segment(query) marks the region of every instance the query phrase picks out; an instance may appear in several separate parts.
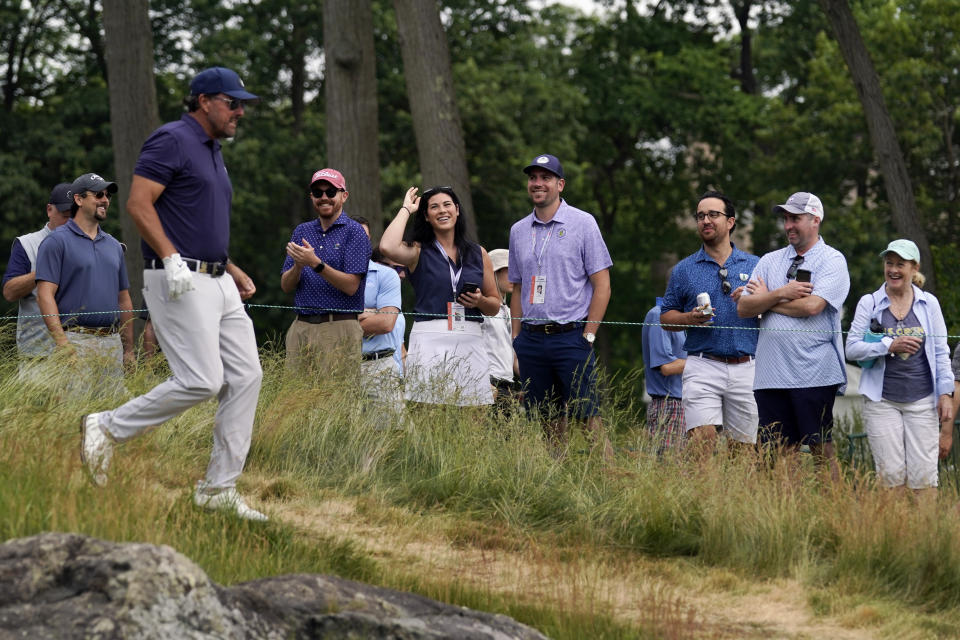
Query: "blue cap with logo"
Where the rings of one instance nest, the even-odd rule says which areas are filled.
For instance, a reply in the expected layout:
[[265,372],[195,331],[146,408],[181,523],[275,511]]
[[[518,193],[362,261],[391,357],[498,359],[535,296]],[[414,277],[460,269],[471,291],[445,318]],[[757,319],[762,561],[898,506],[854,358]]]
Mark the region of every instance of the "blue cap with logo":
[[531,162],[523,171],[529,175],[531,169],[540,168],[550,171],[563,180],[564,174],[562,166],[560,162],[555,156],[548,154],[542,154],[535,157]]
[[222,67],[211,67],[200,72],[193,78],[190,84],[190,94],[195,95],[205,94],[212,95],[222,93],[231,97],[246,100],[259,100],[258,96],[245,90],[243,82],[235,71]]

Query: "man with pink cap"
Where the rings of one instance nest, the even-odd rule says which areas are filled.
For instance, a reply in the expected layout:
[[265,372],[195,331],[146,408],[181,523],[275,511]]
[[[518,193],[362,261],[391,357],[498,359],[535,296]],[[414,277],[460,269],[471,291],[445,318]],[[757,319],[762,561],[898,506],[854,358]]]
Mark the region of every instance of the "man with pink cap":
[[[314,172],[309,184],[309,196],[317,218],[297,226],[286,246],[286,258],[282,268],[281,287],[285,293],[293,293],[297,315],[286,335],[286,364],[289,370],[302,370],[303,366],[318,365],[324,370],[337,363],[346,362],[359,368],[363,333],[357,316],[364,310],[364,284],[371,252],[370,242],[362,226],[344,213],[343,207],[349,196],[343,175],[335,169],[327,168]],[[327,358],[310,363],[320,355],[337,355],[335,361]]]

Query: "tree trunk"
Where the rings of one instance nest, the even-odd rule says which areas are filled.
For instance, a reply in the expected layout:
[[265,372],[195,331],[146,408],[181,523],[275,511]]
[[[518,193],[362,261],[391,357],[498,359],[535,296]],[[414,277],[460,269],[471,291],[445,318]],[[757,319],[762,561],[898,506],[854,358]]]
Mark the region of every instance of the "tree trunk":
[[740,30],[740,59],[738,76],[741,84],[741,89],[744,93],[752,95],[757,94],[757,86],[752,59],[752,34],[749,27],[749,16],[754,0],[745,0],[740,2],[732,2],[734,11]]
[[883,175],[892,218],[898,234],[915,242],[919,247],[926,280],[926,289],[936,293],[937,284],[931,250],[925,230],[921,222],[905,160],[897,138],[895,128],[886,106],[878,76],[847,0],[818,0],[830,23],[842,54],[850,72],[866,118],[872,146]]
[[133,172],[143,141],[159,124],[158,109],[154,78],[153,37],[148,12],[148,0],[104,0],[105,55],[109,71],[110,120],[116,179],[119,189],[113,210],[121,221],[123,242],[127,245],[126,262],[130,284],[130,292],[135,309],[142,308],[143,262],[139,233],[133,221],[126,213],[126,202],[132,180]]
[[372,9],[370,0],[325,0],[323,8],[323,33],[326,64],[324,85],[327,125],[327,149],[328,165],[341,171],[344,175],[350,196],[345,208],[349,213],[362,216],[370,221],[372,238],[377,239],[383,228],[379,155],[378,105],[376,87],[376,67]]
[[436,0],[394,0],[401,51],[423,182],[422,189],[438,185],[448,185],[454,188],[461,201],[469,235],[476,240],[476,226],[470,190],[463,131],[454,93],[449,48],[440,18]]

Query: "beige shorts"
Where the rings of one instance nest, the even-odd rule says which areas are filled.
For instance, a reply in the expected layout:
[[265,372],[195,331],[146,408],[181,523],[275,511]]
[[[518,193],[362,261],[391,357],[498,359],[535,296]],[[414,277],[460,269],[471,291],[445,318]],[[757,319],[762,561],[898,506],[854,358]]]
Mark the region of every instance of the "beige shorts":
[[686,361],[682,377],[682,400],[687,431],[702,425],[721,425],[725,434],[735,441],[756,444],[759,418],[753,390],[755,360],[739,364],[731,364],[691,355]]

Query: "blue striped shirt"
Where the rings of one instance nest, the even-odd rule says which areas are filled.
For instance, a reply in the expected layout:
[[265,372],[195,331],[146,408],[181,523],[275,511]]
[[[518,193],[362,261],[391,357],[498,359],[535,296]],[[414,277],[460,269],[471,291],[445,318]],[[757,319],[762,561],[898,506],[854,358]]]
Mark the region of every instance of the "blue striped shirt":
[[[763,313],[760,322],[761,330],[757,346],[754,389],[780,389],[818,387],[839,384],[841,394],[846,386],[846,374],[840,324],[840,311],[849,291],[850,284],[846,261],[841,253],[828,245],[821,239],[805,253],[802,268],[811,271],[812,294],[826,300],[826,307],[818,314],[803,318],[796,318],[770,311]],[[774,290],[787,284],[787,273],[797,252],[791,244],[784,248],[765,254],[754,269],[751,279],[762,278],[768,290]]]

